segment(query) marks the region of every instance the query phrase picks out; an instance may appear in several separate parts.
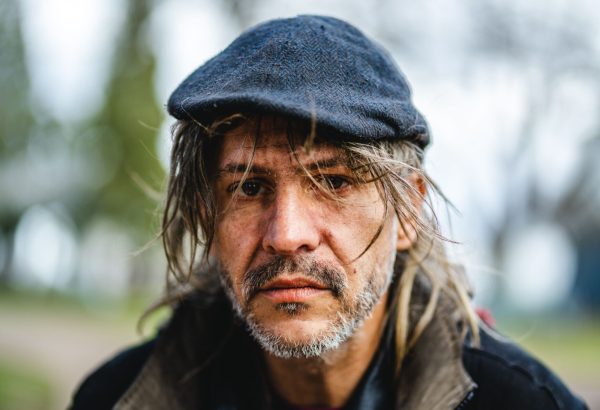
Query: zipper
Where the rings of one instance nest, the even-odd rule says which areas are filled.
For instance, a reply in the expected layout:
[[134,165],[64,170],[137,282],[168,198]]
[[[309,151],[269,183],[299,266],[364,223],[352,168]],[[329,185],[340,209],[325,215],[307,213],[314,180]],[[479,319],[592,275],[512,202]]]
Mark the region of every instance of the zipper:
[[463,399],[455,409],[456,410],[464,410],[466,407],[472,400],[475,395],[475,392],[476,388],[468,392],[464,399]]

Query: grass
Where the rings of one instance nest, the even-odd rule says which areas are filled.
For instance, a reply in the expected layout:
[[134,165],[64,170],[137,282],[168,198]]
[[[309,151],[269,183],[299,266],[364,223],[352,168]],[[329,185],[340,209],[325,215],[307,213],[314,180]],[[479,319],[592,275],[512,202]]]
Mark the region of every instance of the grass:
[[[129,327],[136,324],[145,310],[157,298],[149,294],[141,293],[133,294],[126,298],[116,298],[102,297],[95,295],[88,295],[80,296],[49,291],[25,291],[9,289],[0,287],[0,309],[19,314],[30,314],[35,315],[39,314],[83,320],[91,320],[95,322],[116,324],[116,326],[124,326]],[[148,317],[144,324],[144,329],[154,329],[166,320],[169,314],[168,309],[160,309]]]
[[[74,389],[84,375],[112,353],[145,337],[136,335],[136,322],[152,298],[146,295],[138,295],[127,300],[103,299],[91,296],[85,298],[48,292],[29,292],[0,289],[0,323],[4,324],[0,332],[0,409],[5,410],[37,409],[52,410],[64,409]],[[142,330],[146,338],[155,333],[159,324],[165,321],[169,311],[163,310],[151,316]]]
[[498,327],[502,333],[508,336],[519,344],[564,378],[567,384],[594,384],[600,387],[600,334],[600,320],[595,317],[564,317],[562,318],[542,318],[525,320],[521,319],[514,319],[500,322]]
[[22,364],[8,361],[6,358],[0,358],[0,409],[7,410],[22,410],[20,409],[40,410],[47,409],[49,404],[53,401],[53,389],[51,383],[47,380],[45,376],[33,369],[24,368]]

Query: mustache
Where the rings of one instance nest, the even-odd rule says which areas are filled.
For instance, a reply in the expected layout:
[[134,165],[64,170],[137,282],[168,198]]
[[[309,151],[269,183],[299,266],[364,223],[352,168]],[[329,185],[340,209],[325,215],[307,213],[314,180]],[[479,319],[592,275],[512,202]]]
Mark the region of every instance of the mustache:
[[265,284],[283,274],[301,274],[306,277],[317,281],[332,292],[335,297],[340,298],[343,294],[347,286],[346,275],[338,269],[326,263],[321,262],[308,258],[292,258],[279,255],[269,261],[247,272],[244,276],[242,283],[242,292],[248,302],[257,295]]

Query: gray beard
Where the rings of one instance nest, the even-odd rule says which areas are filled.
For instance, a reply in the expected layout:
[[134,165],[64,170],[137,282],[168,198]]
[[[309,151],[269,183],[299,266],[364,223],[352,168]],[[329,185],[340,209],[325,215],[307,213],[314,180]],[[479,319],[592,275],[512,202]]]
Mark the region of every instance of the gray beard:
[[[321,357],[324,353],[337,349],[352,337],[356,330],[362,326],[366,319],[370,317],[376,305],[388,288],[393,274],[393,259],[388,267],[388,273],[384,276],[373,271],[365,281],[365,285],[354,298],[348,297],[345,276],[338,273],[327,275],[323,268],[310,261],[296,261],[281,257],[277,257],[273,262],[253,270],[248,276],[255,278],[264,273],[264,278],[257,283],[251,284],[244,283],[243,290],[247,302],[254,295],[253,290],[270,279],[287,271],[301,272],[306,275],[327,283],[333,276],[342,281],[333,292],[334,296],[340,301],[341,307],[326,329],[315,335],[310,340],[299,342],[285,339],[262,326],[250,309],[247,303],[243,307],[234,292],[230,274],[219,269],[221,283],[237,315],[246,325],[250,333],[264,350],[280,358],[308,358]],[[294,302],[277,304],[276,309],[287,314],[291,317],[298,315],[310,308],[307,304]]]

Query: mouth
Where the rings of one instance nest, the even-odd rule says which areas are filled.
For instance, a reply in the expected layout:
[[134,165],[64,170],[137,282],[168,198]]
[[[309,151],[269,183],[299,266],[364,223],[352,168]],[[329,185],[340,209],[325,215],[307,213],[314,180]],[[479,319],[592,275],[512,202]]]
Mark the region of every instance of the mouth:
[[319,282],[306,278],[278,278],[264,285],[260,290],[259,294],[265,297],[275,304],[282,303],[304,302],[308,299],[327,293],[331,290]]

